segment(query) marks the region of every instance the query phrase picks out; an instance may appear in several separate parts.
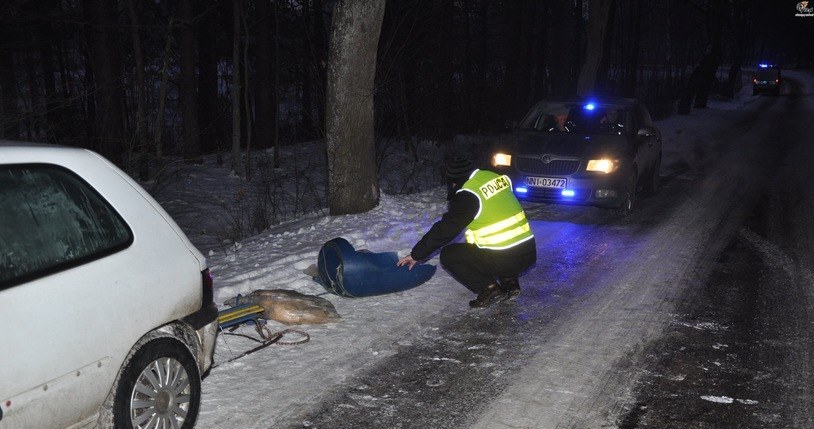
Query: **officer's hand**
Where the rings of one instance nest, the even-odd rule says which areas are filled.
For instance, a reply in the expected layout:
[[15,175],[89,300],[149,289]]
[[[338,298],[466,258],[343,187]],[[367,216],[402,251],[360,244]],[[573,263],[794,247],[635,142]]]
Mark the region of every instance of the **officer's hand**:
[[413,270],[411,269],[419,262],[414,259],[413,259],[411,255],[407,255],[399,260],[397,263],[397,266],[400,267],[404,265],[407,265],[409,270]]

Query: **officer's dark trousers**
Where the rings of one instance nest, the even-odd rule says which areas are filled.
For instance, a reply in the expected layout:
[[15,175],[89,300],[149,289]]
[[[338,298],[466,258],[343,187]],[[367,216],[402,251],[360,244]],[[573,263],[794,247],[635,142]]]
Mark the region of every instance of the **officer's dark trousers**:
[[536,262],[536,246],[534,238],[511,248],[500,250],[482,249],[473,244],[459,243],[450,244],[442,248],[440,255],[441,264],[449,272],[462,284],[475,293],[479,293],[489,285],[495,283],[497,278],[519,275],[533,266]]

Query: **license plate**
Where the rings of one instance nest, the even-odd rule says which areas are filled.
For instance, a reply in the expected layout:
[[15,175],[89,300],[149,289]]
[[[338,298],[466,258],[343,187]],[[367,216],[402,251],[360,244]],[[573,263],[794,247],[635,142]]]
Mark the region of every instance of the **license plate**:
[[530,186],[536,187],[551,188],[558,188],[562,189],[566,188],[567,183],[566,179],[560,178],[538,177],[525,177],[525,183]]

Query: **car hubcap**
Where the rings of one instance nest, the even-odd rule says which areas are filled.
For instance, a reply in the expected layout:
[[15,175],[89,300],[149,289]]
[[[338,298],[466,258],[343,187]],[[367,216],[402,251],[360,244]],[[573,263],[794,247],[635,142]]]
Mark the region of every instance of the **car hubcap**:
[[182,427],[190,405],[190,386],[187,373],[181,363],[171,358],[161,358],[154,361],[142,371],[136,382],[131,395],[130,408],[131,420],[134,428],[143,429],[166,429]]

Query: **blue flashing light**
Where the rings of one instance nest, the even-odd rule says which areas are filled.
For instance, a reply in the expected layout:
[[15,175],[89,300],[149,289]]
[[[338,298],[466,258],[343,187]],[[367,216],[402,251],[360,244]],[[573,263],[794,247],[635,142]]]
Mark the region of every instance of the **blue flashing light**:
[[586,110],[593,111],[596,107],[597,106],[593,103],[588,103],[583,106],[583,108]]
[[769,66],[768,64],[762,63],[758,65],[760,66],[758,67],[763,68],[768,68]]
[[524,194],[528,193],[528,188],[520,186],[519,186],[515,188],[515,192],[519,194]]
[[562,189],[561,195],[565,197],[573,197],[575,194],[575,190],[565,189],[563,191]]

